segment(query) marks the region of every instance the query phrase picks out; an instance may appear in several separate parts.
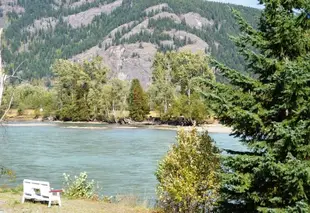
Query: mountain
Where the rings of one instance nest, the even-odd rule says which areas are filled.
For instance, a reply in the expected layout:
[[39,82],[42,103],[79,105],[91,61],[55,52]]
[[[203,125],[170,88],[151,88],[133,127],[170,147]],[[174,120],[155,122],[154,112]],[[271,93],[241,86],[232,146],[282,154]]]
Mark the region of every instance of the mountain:
[[3,59],[8,70],[12,70],[22,63],[21,77],[25,79],[52,77],[51,66],[55,60],[61,58],[82,61],[99,55],[111,70],[110,76],[129,80],[137,77],[145,87],[151,82],[151,67],[154,56],[157,51],[179,50],[202,51],[212,55],[219,60],[237,69],[243,69],[243,60],[238,53],[227,35],[236,35],[239,31],[231,12],[231,7],[239,10],[246,20],[254,26],[261,11],[252,8],[200,0],[56,0],[2,0],[1,11],[4,15],[1,21],[6,20],[4,40],[2,49]]

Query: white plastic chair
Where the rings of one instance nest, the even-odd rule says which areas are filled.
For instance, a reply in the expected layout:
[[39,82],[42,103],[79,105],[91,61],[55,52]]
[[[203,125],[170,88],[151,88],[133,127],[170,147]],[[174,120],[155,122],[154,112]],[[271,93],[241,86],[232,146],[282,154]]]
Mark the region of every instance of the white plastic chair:
[[57,201],[58,205],[61,206],[61,203],[60,194],[63,190],[54,190],[50,187],[50,183],[48,182],[40,181],[36,181],[25,179],[23,182],[23,192],[22,203],[24,203],[26,199],[34,200],[39,201],[47,201],[48,203],[48,207],[51,207],[52,202]]

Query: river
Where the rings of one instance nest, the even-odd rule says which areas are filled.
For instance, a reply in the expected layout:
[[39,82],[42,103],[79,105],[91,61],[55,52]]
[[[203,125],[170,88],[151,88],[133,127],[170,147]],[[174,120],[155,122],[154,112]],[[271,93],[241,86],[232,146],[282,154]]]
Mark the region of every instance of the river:
[[[144,199],[154,199],[155,195],[156,181],[154,174],[158,164],[170,147],[175,141],[176,132],[171,130],[160,130],[144,128],[118,128],[117,126],[101,125],[65,124],[37,125],[21,123],[13,126],[4,126],[0,127],[0,164],[8,167],[14,170],[17,176],[15,182],[10,184],[21,185],[24,178],[38,180],[45,180],[50,182],[53,188],[61,188],[64,180],[63,173],[75,175],[85,171],[89,174],[89,178],[98,182],[102,194],[107,195],[127,194],[136,195]],[[244,147],[235,139],[224,133],[218,134],[212,132],[211,136],[215,141],[219,148],[227,148],[235,150],[244,150]]]

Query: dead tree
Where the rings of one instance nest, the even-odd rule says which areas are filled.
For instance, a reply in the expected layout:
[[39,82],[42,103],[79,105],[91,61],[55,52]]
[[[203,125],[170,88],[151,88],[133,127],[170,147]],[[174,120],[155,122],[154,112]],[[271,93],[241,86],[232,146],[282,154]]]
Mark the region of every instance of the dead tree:
[[[7,78],[7,76],[4,71],[2,65],[2,59],[1,50],[0,52],[0,108],[2,105],[2,101],[4,90],[4,85]],[[0,32],[0,43],[1,45],[1,41],[2,33],[3,29],[1,27]]]
[[[17,72],[24,62],[24,61],[20,63],[17,67],[18,68],[13,69],[13,71],[11,75],[7,75],[4,70],[2,64],[2,58],[1,49],[0,52],[0,108],[1,108],[3,101],[3,97],[5,86],[6,80],[8,80],[10,78],[18,78],[16,75]],[[7,108],[3,114],[2,114],[0,118],[0,122],[2,122],[5,117],[5,116],[10,109],[13,101],[14,94],[12,92],[9,104]],[[1,45],[1,41],[3,29],[1,27],[0,29],[0,43]]]

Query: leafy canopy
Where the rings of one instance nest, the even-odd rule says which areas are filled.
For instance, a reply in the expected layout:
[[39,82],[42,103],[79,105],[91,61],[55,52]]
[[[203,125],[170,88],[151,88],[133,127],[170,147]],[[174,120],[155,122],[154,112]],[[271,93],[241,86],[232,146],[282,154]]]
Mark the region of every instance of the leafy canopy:
[[132,119],[135,121],[143,121],[146,117],[146,115],[150,112],[146,93],[143,90],[138,79],[133,79],[131,85],[128,101],[130,117]]
[[190,131],[179,130],[177,137],[177,143],[172,146],[172,147],[164,158],[160,163],[156,174],[159,184],[157,189],[159,200],[159,204],[164,208],[165,212],[205,212],[206,209],[211,211],[218,197],[220,160],[219,162],[218,150],[215,147],[211,138],[209,137],[207,132],[199,134],[195,128]]
[[207,109],[207,106],[196,91],[197,84],[196,77],[204,77],[213,80],[215,79],[215,75],[209,67],[208,64],[208,60],[205,54],[200,53],[180,52],[171,51],[173,52],[161,53],[157,53],[153,65],[152,81],[153,81],[149,91],[151,103],[157,107],[161,114],[163,120],[170,120],[182,116],[186,119],[192,120],[198,122],[203,122],[208,117],[209,113]]
[[98,108],[92,106],[99,106],[102,99],[99,98],[102,94],[103,85],[106,83],[106,75],[109,70],[101,65],[101,58],[98,57],[89,62],[86,61],[82,64],[75,63],[65,60],[57,60],[53,66],[53,70],[56,76],[57,86],[56,84],[59,103],[59,110],[58,115],[61,120],[86,121],[90,120],[95,117],[98,116],[99,110]]
[[222,200],[220,204],[220,212],[308,212],[310,200],[310,172],[309,168],[310,152],[310,38],[310,20],[306,18],[309,11],[310,0],[287,1],[277,0],[261,0],[260,3],[264,4],[265,8],[260,19],[258,29],[253,28],[242,18],[238,12],[234,11],[240,26],[241,34],[235,40],[240,52],[246,59],[247,69],[252,75],[244,75],[217,62],[215,64],[220,73],[228,80],[229,84],[227,85],[205,81],[207,85],[213,85],[213,94],[204,93],[209,97],[213,97],[218,103],[217,113],[223,124],[233,127],[233,135],[240,138],[250,151],[245,153],[229,152],[235,155],[224,157],[224,166],[226,172],[223,176],[223,183],[221,189]]

